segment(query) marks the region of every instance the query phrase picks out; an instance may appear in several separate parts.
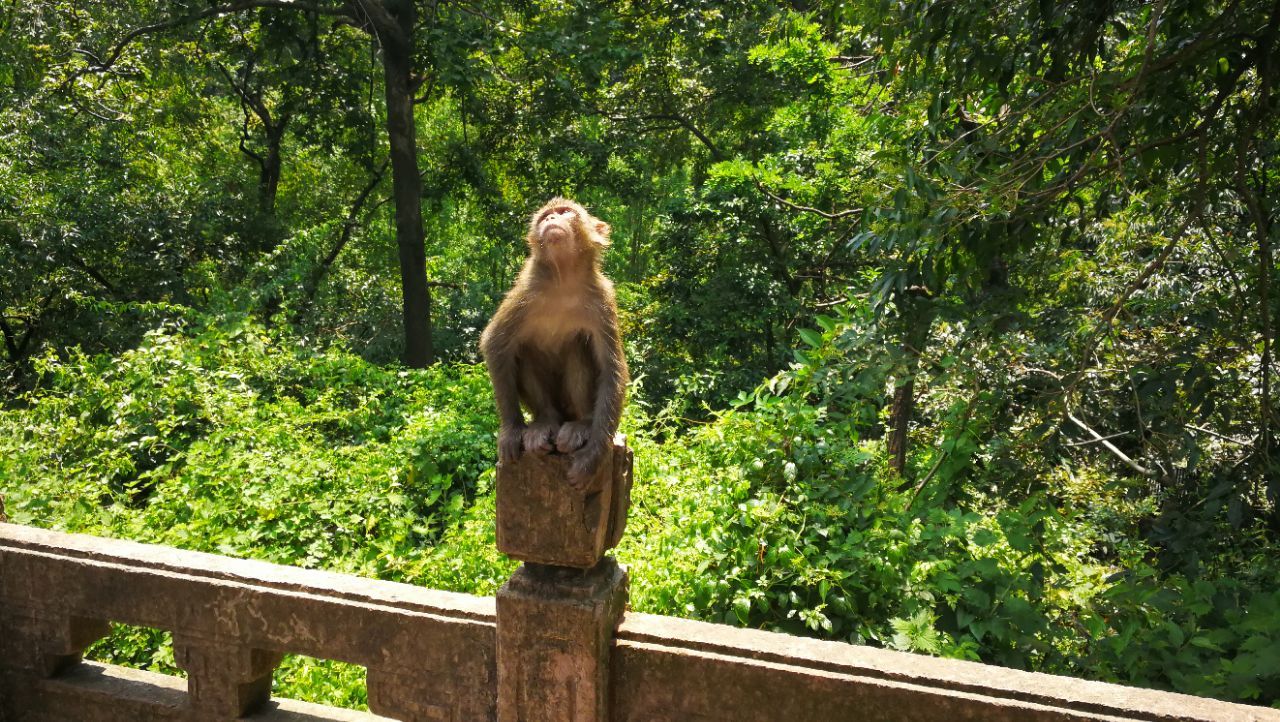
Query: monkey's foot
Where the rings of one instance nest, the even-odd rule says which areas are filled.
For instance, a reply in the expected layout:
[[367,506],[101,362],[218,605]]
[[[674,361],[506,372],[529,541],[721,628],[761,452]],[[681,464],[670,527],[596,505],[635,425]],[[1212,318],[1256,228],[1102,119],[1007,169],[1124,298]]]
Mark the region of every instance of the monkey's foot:
[[524,430],[523,437],[524,450],[541,455],[549,453],[556,448],[557,433],[561,427],[558,423],[543,421],[536,421]]
[[503,463],[513,462],[520,457],[522,449],[522,437],[524,430],[523,426],[517,427],[501,427],[498,436],[498,449],[499,461]]
[[589,424],[577,421],[562,424],[555,439],[555,447],[558,452],[566,454],[576,452],[587,444],[591,436]]
[[579,491],[585,490],[594,481],[603,458],[605,449],[604,445],[589,437],[587,443],[573,455],[573,459],[568,472],[568,482],[570,486]]

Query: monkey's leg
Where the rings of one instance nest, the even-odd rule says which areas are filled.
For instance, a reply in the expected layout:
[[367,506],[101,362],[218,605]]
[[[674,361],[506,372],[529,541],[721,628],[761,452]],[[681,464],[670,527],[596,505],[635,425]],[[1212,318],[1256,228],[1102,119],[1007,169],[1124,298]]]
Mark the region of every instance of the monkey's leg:
[[590,438],[593,395],[597,377],[589,349],[583,341],[571,345],[565,356],[562,390],[568,421],[561,426],[555,440],[556,449],[561,453],[573,453],[584,447]]
[[561,453],[572,453],[584,447],[590,439],[591,427],[589,422],[577,421],[570,421],[560,426],[555,441],[556,450]]
[[569,484],[583,489],[593,478],[618,428],[627,379],[627,370],[614,313],[607,312],[602,315],[600,328],[587,340],[589,367],[592,371],[590,429],[585,445],[575,453],[569,471]]
[[533,415],[533,420],[523,432],[523,446],[525,450],[542,455],[549,453],[554,449],[556,436],[561,424],[561,416],[554,403],[549,386],[557,381],[557,374],[544,363],[536,363],[531,361],[520,365],[518,380],[522,399]]

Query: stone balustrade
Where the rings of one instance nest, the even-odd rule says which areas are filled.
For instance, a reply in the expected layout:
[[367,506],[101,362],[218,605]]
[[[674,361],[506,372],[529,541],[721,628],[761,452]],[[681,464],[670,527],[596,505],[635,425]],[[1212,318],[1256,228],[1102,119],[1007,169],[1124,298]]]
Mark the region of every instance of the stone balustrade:
[[[6,720],[135,720],[232,719],[267,706],[272,672],[283,653],[296,653],[366,666],[369,706],[377,714],[404,720],[477,720],[495,716],[495,600],[404,585],[123,541],[59,533],[5,524],[0,526],[0,691]],[[175,662],[187,672],[188,681],[79,661],[82,650],[108,632],[108,621],[161,629],[173,633]],[[353,719],[313,707],[282,702],[270,706],[280,719]]]
[[[1280,720],[1278,710],[658,616],[626,612],[626,571],[603,554],[620,532],[630,485],[630,452],[621,446],[613,451],[614,468],[586,490],[569,490],[555,461],[533,460],[499,471],[498,494],[518,481],[525,499],[548,498],[566,539],[565,550],[549,549],[546,530],[520,535],[543,511],[500,504],[498,524],[507,554],[573,562],[553,565],[527,560],[494,599],[142,544],[0,524],[0,721],[69,722],[180,720],[423,720],[525,722],[847,720]],[[270,697],[272,671],[286,652],[342,661],[366,667],[370,714]],[[80,660],[84,648],[107,634],[109,621],[162,629],[173,633],[175,662],[188,673],[185,679]],[[554,500],[546,490],[561,487],[573,498]]]

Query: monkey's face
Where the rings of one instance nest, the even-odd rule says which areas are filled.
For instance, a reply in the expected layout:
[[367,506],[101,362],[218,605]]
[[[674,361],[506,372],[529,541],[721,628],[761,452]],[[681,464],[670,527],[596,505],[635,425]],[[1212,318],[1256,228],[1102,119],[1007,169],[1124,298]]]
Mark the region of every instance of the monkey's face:
[[532,217],[527,238],[531,251],[537,258],[561,267],[566,263],[579,264],[586,258],[594,261],[601,249],[608,245],[609,228],[607,224],[594,218],[579,204],[564,198],[555,198],[544,206]]
[[536,223],[535,231],[540,244],[545,247],[558,244],[563,245],[577,241],[577,231],[580,221],[577,212],[571,207],[564,205],[546,209],[541,215]]

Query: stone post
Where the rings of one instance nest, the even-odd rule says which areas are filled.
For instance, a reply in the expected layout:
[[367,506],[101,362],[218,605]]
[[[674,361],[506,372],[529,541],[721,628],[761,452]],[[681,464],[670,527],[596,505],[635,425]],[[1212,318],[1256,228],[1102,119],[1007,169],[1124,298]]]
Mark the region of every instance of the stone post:
[[497,545],[500,551],[517,560],[548,565],[590,569],[621,539],[629,506],[632,477],[632,453],[625,443],[625,437],[618,435],[602,461],[596,476],[583,490],[575,490],[566,482],[571,457],[558,454],[541,455],[525,454],[514,464],[499,464],[497,470]]
[[614,633],[627,603],[627,574],[613,559],[603,554],[620,541],[630,500],[633,456],[620,435],[603,460],[599,474],[585,490],[576,490],[567,484],[568,456],[527,454],[512,465],[499,464],[497,475],[497,530],[499,550],[524,563],[497,593],[498,722],[606,722],[609,717],[610,659]]
[[197,714],[214,719],[235,719],[250,713],[270,699],[273,671],[282,659],[281,653],[251,648],[237,643],[201,638],[175,631],[173,640],[175,662],[188,673],[188,693],[191,707]]
[[76,617],[56,609],[20,608],[7,599],[0,599],[0,662],[0,666],[20,671],[35,679],[51,677],[81,662],[83,651],[94,642],[110,634],[109,624],[105,620]]

